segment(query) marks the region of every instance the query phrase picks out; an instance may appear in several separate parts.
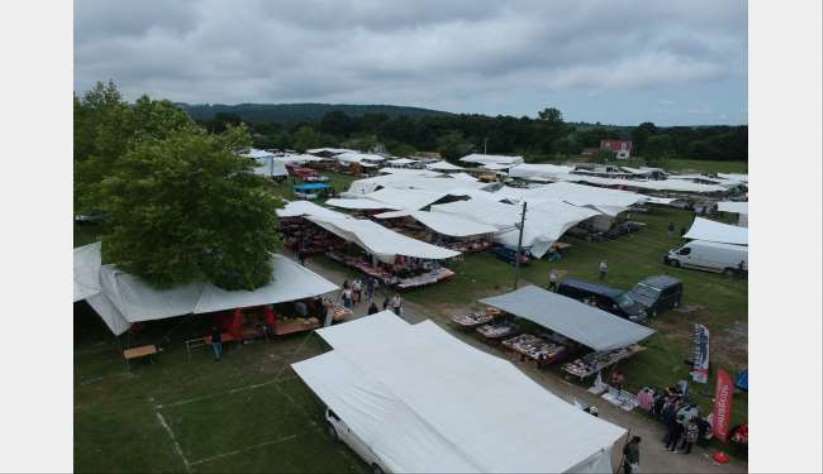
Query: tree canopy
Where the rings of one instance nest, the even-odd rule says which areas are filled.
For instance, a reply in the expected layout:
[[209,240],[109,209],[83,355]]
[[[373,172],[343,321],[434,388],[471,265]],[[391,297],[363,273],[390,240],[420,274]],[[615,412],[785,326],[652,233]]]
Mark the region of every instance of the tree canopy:
[[270,255],[277,245],[276,200],[268,190],[266,180],[252,173],[253,162],[238,155],[238,151],[252,144],[247,127],[230,125],[220,134],[209,133],[192,122],[187,115],[168,102],[141,97],[133,106],[124,102],[113,85],[99,86],[83,99],[75,99],[75,115],[82,119],[75,131],[79,146],[75,148],[76,192],[80,201],[107,215],[103,247],[105,259],[161,288],[198,281],[208,281],[227,289],[253,289],[269,282],[272,272]]

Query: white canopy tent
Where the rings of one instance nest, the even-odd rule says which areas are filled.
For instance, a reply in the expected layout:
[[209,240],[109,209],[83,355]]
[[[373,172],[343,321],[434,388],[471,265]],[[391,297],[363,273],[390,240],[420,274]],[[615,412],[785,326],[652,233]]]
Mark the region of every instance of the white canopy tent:
[[400,168],[396,168],[386,167],[379,170],[380,174],[387,174],[408,176],[421,177],[439,177],[443,176],[442,174],[431,170],[421,169]]
[[380,155],[355,152],[345,152],[334,156],[338,161],[345,164],[355,163],[371,165],[387,160],[386,158]]
[[331,210],[309,201],[301,200],[288,202],[284,208],[275,210],[279,218],[297,217],[312,216],[334,218],[349,218],[346,214]]
[[448,192],[471,190],[478,190],[487,186],[486,183],[473,182],[455,179],[448,177],[429,177],[413,176],[402,174],[391,174],[367,178],[353,181],[346,193],[346,197],[353,197],[370,193],[383,188],[398,189],[414,189],[418,190]]
[[381,219],[404,217],[411,217],[430,229],[440,234],[455,237],[461,238],[484,235],[494,234],[498,232],[497,227],[454,215],[436,212],[418,211],[397,211],[393,212],[387,212],[374,216]]
[[748,202],[726,201],[722,201],[717,203],[719,211],[731,213],[742,214],[748,214]]
[[481,166],[481,168],[491,171],[496,172],[507,170],[516,165],[510,164],[492,163],[488,163]]
[[100,292],[100,288],[99,274],[101,265],[101,242],[97,242],[80,247],[74,249],[74,302],[83,300]]
[[370,220],[329,218],[307,216],[306,218],[317,225],[347,241],[357,245],[383,262],[392,263],[398,255],[409,257],[434,260],[449,259],[457,256],[461,253],[440,247],[405,236],[384,227]]
[[437,162],[426,165],[426,168],[430,170],[445,172],[461,171],[465,169],[465,168],[455,165],[443,160]]
[[459,161],[467,163],[475,163],[484,165],[493,164],[515,165],[520,164],[524,161],[522,156],[489,155],[483,154],[469,154],[469,155],[462,157]]
[[398,207],[379,201],[367,198],[365,196],[361,198],[336,198],[328,199],[325,204],[334,207],[351,210],[380,210],[389,209],[396,210],[403,209],[402,207]]
[[405,166],[417,163],[417,162],[418,161],[407,158],[397,158],[399,159],[387,160],[389,161],[385,162],[391,166]]
[[336,155],[344,153],[359,153],[355,150],[339,148],[331,148],[325,147],[327,148],[318,148],[306,150],[307,153],[316,155],[319,154],[325,154]]
[[687,239],[701,240],[715,242],[748,246],[748,229],[744,227],[735,226],[699,217],[696,217],[688,232],[683,237]]
[[654,330],[629,321],[571,298],[533,286],[528,286],[508,293],[480,300],[480,302],[514,315],[531,321],[599,352],[622,348],[639,342],[654,334]]
[[614,216],[626,210],[633,205],[646,202],[649,197],[639,194],[625,191],[601,188],[566,182],[558,182],[528,189],[504,187],[492,194],[499,199],[506,199],[514,201],[520,201],[525,200],[530,202],[549,201],[559,201],[582,207],[589,207],[610,216]]
[[450,174],[451,178],[469,182],[475,183],[479,181],[478,179],[465,172],[460,172],[456,173]]
[[240,156],[252,159],[256,162],[253,172],[258,175],[269,177],[288,176],[284,161],[276,159],[275,154],[268,151],[252,148],[246,152],[240,154]]
[[[569,229],[582,221],[601,214],[597,211],[560,202],[543,201],[536,206],[528,206],[523,234],[523,245],[528,248],[531,254],[540,259],[558,239]],[[431,206],[432,212],[459,216],[474,221],[494,226],[500,231],[494,238],[497,242],[511,248],[516,248],[519,236],[515,225],[521,221],[522,206],[499,203],[492,198],[481,197],[480,193],[474,193],[472,199]]]
[[570,174],[574,168],[570,166],[566,166],[547,164],[520,164],[509,169],[508,173],[509,177],[526,179],[531,178],[554,178],[560,176],[566,176]]
[[385,311],[375,315],[317,331],[333,348],[332,352],[291,365],[300,377],[368,446],[392,472],[547,472],[612,473],[611,455],[613,447],[626,434],[624,429],[585,413],[546,390],[509,362],[476,349],[456,339],[430,321],[414,325],[405,324],[391,312]]
[[680,179],[652,180],[633,180],[595,177],[591,176],[573,175],[559,176],[555,178],[567,181],[580,182],[601,186],[619,186],[627,188],[639,189],[653,191],[665,191],[703,194],[718,193],[722,193],[727,191],[727,187],[720,185],[702,184]]
[[441,192],[407,189],[382,189],[361,196],[357,198],[342,198],[330,199],[325,203],[331,206],[348,209],[361,210],[372,210],[385,209],[400,210],[404,209],[411,210],[418,210],[430,205],[449,195],[447,192]]
[[[199,314],[238,308],[280,303],[318,296],[338,289],[337,285],[283,256],[274,254],[272,258],[273,269],[272,280],[266,285],[252,291],[239,290],[229,291],[217,287],[209,283],[193,283],[169,289],[157,289],[138,277],[125,272],[112,265],[103,265],[98,268],[99,291],[84,298],[101,317],[116,336],[126,331],[132,323],[163,319],[190,314]],[[93,258],[86,256],[75,261],[75,273],[85,274],[84,265]],[[88,276],[84,275],[81,279],[81,284]],[[99,254],[99,242],[96,248]]]

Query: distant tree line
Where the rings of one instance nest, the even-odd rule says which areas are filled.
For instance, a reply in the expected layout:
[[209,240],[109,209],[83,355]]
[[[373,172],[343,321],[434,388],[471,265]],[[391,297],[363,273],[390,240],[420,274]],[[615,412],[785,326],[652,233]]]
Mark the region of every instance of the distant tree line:
[[[633,127],[564,122],[561,110],[548,108],[538,112],[538,118],[468,114],[429,115],[413,117],[371,113],[353,116],[341,111],[330,111],[318,120],[291,122],[249,122],[256,147],[304,150],[316,147],[330,146],[370,149],[382,144],[392,154],[405,155],[419,151],[437,151],[451,161],[469,153],[486,151],[490,154],[523,154],[529,162],[538,162],[569,158],[578,155],[586,148],[597,148],[603,138],[630,139],[634,142],[633,155],[653,161],[675,158],[703,160],[748,161],[748,126],[658,127],[649,121]],[[218,133],[227,127],[246,121],[240,115],[228,112],[219,112],[210,119],[198,121],[209,130]]]

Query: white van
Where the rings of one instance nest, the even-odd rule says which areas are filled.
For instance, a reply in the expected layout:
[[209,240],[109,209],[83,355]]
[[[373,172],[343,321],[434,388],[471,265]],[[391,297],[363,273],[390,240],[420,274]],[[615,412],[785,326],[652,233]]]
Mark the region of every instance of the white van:
[[748,272],[748,246],[694,240],[676,249],[671,250],[664,258],[664,263],[677,267],[692,268],[732,275],[741,274],[740,263],[743,262],[742,269],[742,276]]
[[378,457],[365,442],[362,441],[335,412],[328,408],[325,410],[325,416],[328,424],[327,427],[329,434],[335,439],[343,442],[347,445],[367,463],[374,474],[381,474],[391,472],[384,467]]

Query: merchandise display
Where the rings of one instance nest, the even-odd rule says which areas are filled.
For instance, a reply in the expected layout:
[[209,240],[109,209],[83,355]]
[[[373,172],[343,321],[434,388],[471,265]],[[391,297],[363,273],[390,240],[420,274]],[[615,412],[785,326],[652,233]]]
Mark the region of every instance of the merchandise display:
[[519,327],[514,323],[507,321],[500,321],[482,325],[475,330],[487,339],[498,339],[514,335],[519,331]]
[[563,370],[568,373],[582,379],[592,375],[598,372],[604,368],[608,367],[643,350],[641,346],[635,344],[627,347],[621,348],[611,351],[590,353],[578,359],[568,363],[563,366]]
[[557,360],[566,351],[566,347],[545,340],[532,334],[522,334],[509,339],[502,341],[503,345],[511,349],[532,359],[546,363],[551,363]]

